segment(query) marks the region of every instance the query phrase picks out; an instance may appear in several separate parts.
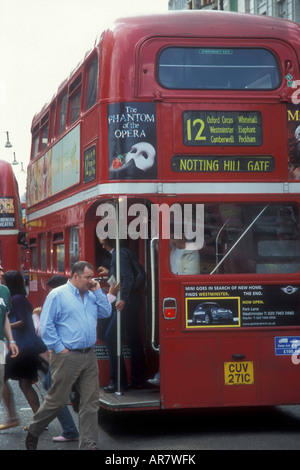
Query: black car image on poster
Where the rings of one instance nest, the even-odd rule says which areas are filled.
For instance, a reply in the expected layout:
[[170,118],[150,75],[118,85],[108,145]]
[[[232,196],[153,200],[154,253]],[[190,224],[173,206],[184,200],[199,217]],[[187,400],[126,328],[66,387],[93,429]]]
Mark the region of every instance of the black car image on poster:
[[154,103],[140,102],[122,102],[107,105],[108,140],[109,150],[109,180],[134,180],[157,179],[157,146],[156,107]]
[[224,323],[229,324],[233,323],[233,313],[231,309],[223,306],[222,307],[216,302],[210,302],[206,301],[206,302],[199,303],[193,313],[192,322],[194,324],[203,323],[207,325],[216,323],[220,324]]
[[212,295],[205,297],[199,293],[199,297],[190,298],[186,296],[186,305],[187,327],[227,326],[234,327],[240,326],[240,297],[217,297]]

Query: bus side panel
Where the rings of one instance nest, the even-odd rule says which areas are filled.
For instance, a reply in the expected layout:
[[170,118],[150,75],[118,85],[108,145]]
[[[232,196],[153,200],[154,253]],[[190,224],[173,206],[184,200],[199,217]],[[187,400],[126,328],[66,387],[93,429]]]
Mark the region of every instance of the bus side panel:
[[20,270],[20,247],[17,242],[17,235],[1,235],[0,231],[1,254],[0,259],[5,272],[9,270]]
[[218,365],[216,355],[217,339],[209,336],[207,337],[192,336],[188,335],[183,338],[173,337],[166,338],[164,342],[164,379],[163,383],[164,389],[164,400],[163,407],[170,408],[185,408],[202,406],[204,407],[215,406],[219,403],[218,388]]
[[[200,332],[193,336],[186,334],[181,338],[168,336],[165,340],[163,353],[165,360],[164,401],[165,408],[187,407],[242,406],[251,406],[260,404],[259,391],[259,362],[257,358],[257,342],[255,336],[239,336],[214,332]],[[235,372],[240,372],[249,367],[249,363],[253,364],[254,372],[254,380],[250,384],[244,385],[225,383],[224,367],[226,363],[237,367]],[[243,355],[243,360],[236,359],[235,355]]]
[[[253,332],[246,332],[238,335],[222,332],[200,332],[196,335],[187,334],[181,337],[168,335],[165,339],[164,346],[161,351],[165,361],[163,387],[163,408],[183,408],[225,406],[250,406],[292,404],[299,404],[300,394],[300,359],[297,353],[293,357],[289,355],[276,355],[275,346],[275,333],[271,332],[264,334]],[[251,377],[248,383],[238,384],[241,373],[247,373],[251,363],[253,367],[253,382]],[[232,385],[225,377],[225,365],[232,367]],[[291,332],[283,338],[296,336]]]

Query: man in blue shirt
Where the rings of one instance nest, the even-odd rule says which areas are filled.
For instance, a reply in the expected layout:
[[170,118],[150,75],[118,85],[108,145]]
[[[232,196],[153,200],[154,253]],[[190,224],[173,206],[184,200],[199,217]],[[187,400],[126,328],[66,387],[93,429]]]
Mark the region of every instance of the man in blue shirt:
[[80,396],[79,423],[79,449],[97,449],[98,435],[99,384],[97,360],[93,347],[96,341],[97,318],[108,318],[111,314],[111,306],[107,297],[101,289],[99,283],[93,279],[94,269],[92,265],[84,261],[79,261],[73,265],[71,278],[66,284],[53,290],[48,294],[42,310],[41,319],[41,328],[42,338],[50,352],[50,365],[52,384],[47,396],[31,422],[26,440],[26,449],[33,450],[37,449],[38,438],[52,420],[58,415],[69,399],[72,386],[76,383]]

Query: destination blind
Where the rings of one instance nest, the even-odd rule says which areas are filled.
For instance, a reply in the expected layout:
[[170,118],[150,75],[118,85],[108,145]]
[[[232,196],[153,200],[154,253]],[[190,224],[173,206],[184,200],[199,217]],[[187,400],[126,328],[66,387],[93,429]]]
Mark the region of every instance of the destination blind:
[[182,116],[183,122],[183,140],[185,145],[190,146],[257,146],[262,145],[262,120],[260,112],[244,111],[184,111]]
[[195,173],[210,172],[257,172],[271,172],[275,170],[275,158],[271,156],[216,156],[192,155],[177,155],[172,157],[171,162],[171,169],[175,172]]

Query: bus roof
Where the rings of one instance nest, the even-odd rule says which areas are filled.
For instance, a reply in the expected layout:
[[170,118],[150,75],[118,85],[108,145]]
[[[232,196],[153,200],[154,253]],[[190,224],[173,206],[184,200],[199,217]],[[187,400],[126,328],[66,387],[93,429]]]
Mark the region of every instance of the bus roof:
[[3,197],[14,196],[16,193],[18,196],[18,188],[17,183],[11,164],[3,160],[0,160],[0,196]]
[[[104,31],[98,37],[95,42],[95,47],[98,47],[108,34],[110,44],[120,44],[129,51],[139,42],[148,38],[157,37],[214,38],[243,38],[253,39],[257,38],[274,39],[285,41],[300,48],[300,25],[291,21],[280,18],[242,13],[207,10],[196,11],[192,10],[189,11],[174,11],[165,13],[127,17],[117,19]],[[69,77],[62,82],[50,100],[37,112],[32,121],[32,128],[45,112],[53,100],[59,95],[62,90],[72,79],[88,57],[94,52],[94,48],[86,53],[81,63],[77,64],[71,72]]]
[[175,11],[154,15],[147,15],[124,18],[117,19],[114,23],[115,30],[120,29],[127,29],[126,33],[128,34],[128,29],[135,31],[140,31],[140,36],[157,36],[181,35],[185,37],[193,36],[202,37],[245,37],[254,38],[261,37],[290,40],[293,33],[299,41],[299,33],[300,25],[291,21],[285,19],[242,13],[208,10]]

